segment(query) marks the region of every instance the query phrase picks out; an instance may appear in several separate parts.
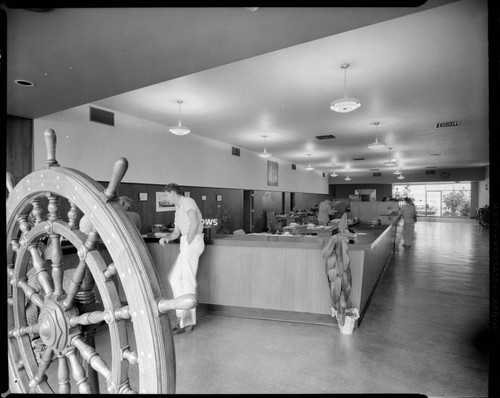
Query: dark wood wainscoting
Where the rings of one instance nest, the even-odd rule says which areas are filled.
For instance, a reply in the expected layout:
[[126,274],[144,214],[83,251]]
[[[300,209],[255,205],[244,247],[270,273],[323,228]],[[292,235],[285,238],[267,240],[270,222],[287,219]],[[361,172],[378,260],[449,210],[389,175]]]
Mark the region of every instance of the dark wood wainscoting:
[[[6,126],[6,171],[12,174],[16,184],[27,175],[33,171],[33,120],[21,117],[7,115]],[[36,165],[36,169],[43,167],[43,165]]]
[[[182,190],[189,192],[190,197],[194,199],[200,209],[204,220],[219,219],[224,214],[228,215],[228,221],[227,228],[231,233],[236,229],[243,228],[243,190],[236,189],[214,188],[203,187],[181,186]],[[164,190],[165,184],[120,183],[118,190],[118,194],[128,196],[135,202],[132,210],[140,214],[142,225],[142,233],[151,232],[151,228],[153,224],[162,224],[167,225],[174,222],[174,211],[162,212],[156,212],[156,193]],[[139,193],[147,193],[147,201],[142,201],[139,200]],[[106,188],[108,182],[99,182]]]

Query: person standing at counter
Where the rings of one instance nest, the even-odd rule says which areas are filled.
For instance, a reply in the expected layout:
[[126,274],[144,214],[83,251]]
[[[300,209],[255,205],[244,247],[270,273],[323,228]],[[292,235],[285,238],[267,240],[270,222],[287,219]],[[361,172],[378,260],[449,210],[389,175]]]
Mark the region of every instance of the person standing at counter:
[[336,211],[333,207],[331,198],[326,198],[326,199],[322,201],[319,205],[318,215],[318,219],[319,225],[328,225],[328,224],[330,220],[330,215],[334,215]]
[[404,242],[403,246],[408,247],[412,246],[413,239],[414,233],[414,225],[416,221],[416,211],[415,206],[411,198],[407,197],[405,199],[406,204],[402,206],[401,211],[401,216],[404,222],[403,229],[403,238]]
[[[169,203],[175,205],[175,223],[174,231],[169,234],[166,238],[161,238],[159,243],[163,246],[171,241],[177,239],[180,235],[180,252],[168,278],[172,288],[174,298],[190,293],[197,295],[197,284],[196,277],[198,266],[199,258],[205,247],[203,236],[203,232],[202,215],[196,203],[192,198],[183,196],[181,188],[176,184],[172,183],[165,186],[166,198]],[[177,334],[193,330],[196,323],[196,310],[194,308],[190,310],[176,310],[176,314],[178,319],[177,325],[173,330],[173,334]]]

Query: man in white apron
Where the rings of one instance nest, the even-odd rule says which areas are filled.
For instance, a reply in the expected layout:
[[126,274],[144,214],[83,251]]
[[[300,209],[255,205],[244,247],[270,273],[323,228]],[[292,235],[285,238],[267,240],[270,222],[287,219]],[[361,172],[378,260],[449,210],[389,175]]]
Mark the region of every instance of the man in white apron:
[[[182,191],[178,185],[173,183],[167,185],[164,190],[166,193],[166,199],[170,204],[174,204],[176,209],[175,216],[175,226],[174,231],[165,238],[161,238],[159,242],[164,247],[168,242],[177,239],[180,235],[180,252],[168,278],[175,298],[189,293],[197,295],[197,284],[196,277],[198,266],[199,258],[205,247],[203,236],[203,232],[202,215],[196,203],[192,198],[183,196]],[[196,310],[194,308],[190,310],[176,310],[178,321],[177,325],[173,330],[174,335],[188,331],[192,331],[196,322]]]

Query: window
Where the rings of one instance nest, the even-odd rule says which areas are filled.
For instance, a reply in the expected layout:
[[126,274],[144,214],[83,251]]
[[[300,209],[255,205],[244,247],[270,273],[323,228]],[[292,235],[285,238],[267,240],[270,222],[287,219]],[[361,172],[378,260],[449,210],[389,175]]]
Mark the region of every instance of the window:
[[470,217],[471,213],[471,186],[470,182],[457,182],[459,183],[411,184],[393,184],[393,198],[404,198],[408,196],[413,199],[419,216],[465,217]]

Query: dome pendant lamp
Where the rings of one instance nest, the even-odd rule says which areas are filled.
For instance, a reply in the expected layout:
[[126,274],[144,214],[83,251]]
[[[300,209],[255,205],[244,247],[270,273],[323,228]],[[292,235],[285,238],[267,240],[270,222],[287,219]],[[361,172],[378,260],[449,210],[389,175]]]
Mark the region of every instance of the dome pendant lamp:
[[332,101],[330,107],[333,111],[341,113],[347,113],[355,110],[361,106],[359,99],[350,97],[347,97],[346,84],[346,70],[350,65],[346,63],[341,65],[341,68],[344,69],[344,98]]
[[272,153],[266,151],[266,144],[265,146],[267,135],[263,135],[264,143],[264,148],[263,152],[259,153],[259,157],[264,158],[268,158],[272,156]]
[[[307,166],[306,165],[305,170],[310,171],[314,169],[315,168],[311,165],[310,161]],[[308,154],[306,155],[310,157],[311,155],[312,154]]]
[[177,126],[173,126],[169,128],[169,132],[176,135],[185,135],[190,133],[191,132],[190,128],[186,127],[187,126],[182,126],[181,121],[181,104],[184,102],[181,100],[176,100],[179,105],[179,119],[178,124]]
[[388,161],[384,162],[384,165],[388,167],[396,166],[397,164],[396,160],[392,158],[392,148],[387,148],[390,150],[390,154],[389,159]]
[[383,143],[378,141],[378,125],[381,123],[377,122],[372,123],[376,126],[376,141],[368,145],[368,148],[372,150],[377,150],[385,148],[386,145]]

